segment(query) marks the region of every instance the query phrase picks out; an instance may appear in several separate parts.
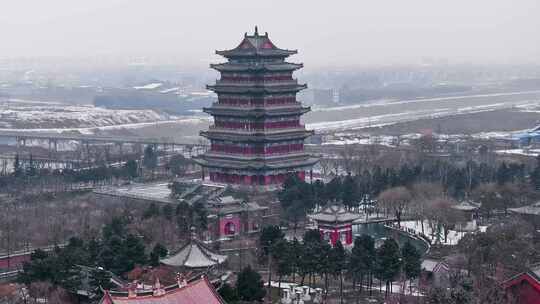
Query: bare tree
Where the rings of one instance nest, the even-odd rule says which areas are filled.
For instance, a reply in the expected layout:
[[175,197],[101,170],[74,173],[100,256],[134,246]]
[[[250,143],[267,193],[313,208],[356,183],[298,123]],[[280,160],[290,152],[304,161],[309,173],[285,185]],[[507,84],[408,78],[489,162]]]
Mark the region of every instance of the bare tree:
[[407,188],[401,186],[388,189],[379,194],[378,199],[379,204],[384,208],[392,212],[396,219],[399,226],[401,224],[401,220],[403,213],[407,207],[409,207],[412,201],[412,196],[410,192]]

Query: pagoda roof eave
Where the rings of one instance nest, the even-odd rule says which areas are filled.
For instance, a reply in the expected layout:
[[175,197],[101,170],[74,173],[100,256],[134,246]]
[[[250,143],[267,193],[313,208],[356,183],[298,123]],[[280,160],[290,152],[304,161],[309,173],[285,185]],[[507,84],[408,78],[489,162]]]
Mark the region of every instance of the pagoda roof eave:
[[197,157],[193,159],[195,162],[204,167],[224,169],[249,170],[262,170],[260,171],[269,170],[287,169],[298,168],[311,167],[317,163],[319,159],[310,157],[303,160],[299,160],[294,162],[289,160],[278,162],[280,163],[254,162],[246,164],[241,162],[224,161],[220,161],[213,159],[209,160],[201,157]]
[[222,116],[247,117],[256,117],[279,116],[288,116],[301,115],[308,112],[312,109],[309,107],[300,106],[300,107],[291,108],[269,109],[238,109],[236,108],[232,109],[212,107],[204,107],[202,111],[211,115]]
[[224,93],[253,94],[276,93],[297,92],[302,90],[307,89],[307,84],[293,84],[295,85],[273,86],[238,86],[216,85],[207,85],[206,88],[217,93]]
[[289,63],[289,62],[270,64],[255,65],[247,64],[236,64],[228,62],[223,63],[215,64],[210,64],[210,68],[214,69],[221,72],[226,71],[224,72],[230,71],[228,72],[239,71],[253,72],[262,71],[292,71],[300,69],[303,67],[303,63]]
[[222,140],[228,140],[238,142],[270,142],[287,140],[291,140],[304,139],[314,134],[314,131],[310,130],[297,131],[280,133],[274,134],[254,133],[250,134],[240,134],[232,132],[224,132],[213,130],[209,131],[201,131],[200,134],[202,136],[209,139]]
[[277,49],[279,48],[263,50],[258,50],[252,49],[242,50],[235,48],[236,49],[222,50],[216,50],[215,52],[216,54],[227,58],[250,57],[287,57],[298,53],[298,50]]

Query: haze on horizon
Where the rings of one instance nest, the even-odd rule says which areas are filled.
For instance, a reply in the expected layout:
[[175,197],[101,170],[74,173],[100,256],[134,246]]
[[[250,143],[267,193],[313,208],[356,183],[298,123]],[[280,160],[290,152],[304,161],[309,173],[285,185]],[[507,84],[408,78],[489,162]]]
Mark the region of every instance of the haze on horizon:
[[90,1],[58,0],[21,0],[4,2],[0,19],[0,58],[33,57],[148,56],[187,65],[206,65],[208,61],[215,61],[213,50],[236,47],[245,31],[251,32],[257,24],[261,33],[267,32],[278,47],[298,49],[300,53],[295,59],[313,67],[356,65],[406,64],[419,63],[426,58],[457,63],[465,62],[483,64],[517,64],[540,63],[540,5],[537,0],[464,0],[442,1],[424,0],[340,1],[294,0],[250,1],[246,0],[224,1],[200,0],[196,1],[172,0],[94,0]]

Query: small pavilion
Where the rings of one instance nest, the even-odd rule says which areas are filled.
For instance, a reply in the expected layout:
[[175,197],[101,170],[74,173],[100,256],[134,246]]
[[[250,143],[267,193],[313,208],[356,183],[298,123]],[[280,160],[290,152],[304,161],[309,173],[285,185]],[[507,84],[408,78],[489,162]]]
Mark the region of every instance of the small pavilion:
[[354,221],[360,218],[360,215],[355,213],[350,212],[342,205],[333,204],[333,205],[328,206],[316,213],[309,215],[309,218],[314,221],[317,228],[321,234],[322,238],[327,241],[334,247],[339,239],[343,246],[351,246],[353,242],[352,229],[353,220]]
[[177,268],[192,270],[201,270],[213,268],[224,263],[228,257],[215,252],[209,248],[199,240],[196,237],[193,232],[189,242],[182,247],[177,253],[166,257],[159,262],[162,264]]

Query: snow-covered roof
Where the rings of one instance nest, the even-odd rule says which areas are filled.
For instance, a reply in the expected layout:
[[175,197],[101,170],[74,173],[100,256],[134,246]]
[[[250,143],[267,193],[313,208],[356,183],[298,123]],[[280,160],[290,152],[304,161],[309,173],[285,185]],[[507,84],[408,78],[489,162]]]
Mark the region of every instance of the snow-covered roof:
[[540,215],[540,202],[538,202],[531,205],[514,208],[509,208],[508,210],[511,212],[521,214],[536,215]]
[[439,262],[439,261],[427,259],[423,261],[422,260],[421,267],[422,269],[429,272],[432,272],[435,267]]
[[458,204],[451,207],[453,209],[463,211],[472,211],[476,210],[480,208],[480,204],[470,201],[463,201]]
[[194,237],[192,237],[189,243],[185,245],[175,254],[165,258],[160,261],[163,264],[176,267],[197,268],[206,268],[221,264],[227,259],[227,256],[216,253],[211,250]]
[[448,271],[448,267],[449,268],[447,263],[443,261],[440,261],[427,259],[422,262],[421,267],[424,270],[430,272],[443,272]]
[[334,223],[335,222],[351,222],[361,217],[360,215],[347,211],[343,205],[330,205],[319,212],[314,214],[309,215],[310,218],[316,221],[330,222]]

